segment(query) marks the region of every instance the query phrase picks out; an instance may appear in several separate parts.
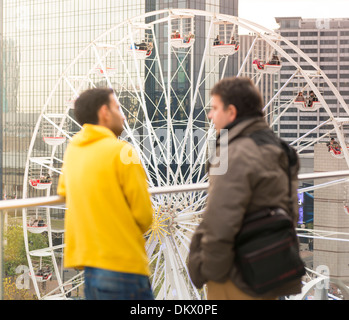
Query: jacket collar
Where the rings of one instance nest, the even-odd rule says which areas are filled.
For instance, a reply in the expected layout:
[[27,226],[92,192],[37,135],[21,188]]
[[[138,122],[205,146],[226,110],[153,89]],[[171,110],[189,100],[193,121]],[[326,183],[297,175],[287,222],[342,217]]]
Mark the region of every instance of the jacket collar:
[[263,117],[243,117],[237,119],[225,127],[223,133],[220,133],[217,138],[217,144],[218,146],[221,136],[228,134],[228,140],[230,143],[230,141],[238,136],[244,135],[248,135],[253,132],[267,128],[268,128],[268,124],[265,121]]
[[100,125],[86,124],[84,124],[82,129],[74,136],[71,142],[75,145],[81,145],[79,146],[87,145],[96,141],[106,138],[112,138],[117,139],[113,132],[108,128]]

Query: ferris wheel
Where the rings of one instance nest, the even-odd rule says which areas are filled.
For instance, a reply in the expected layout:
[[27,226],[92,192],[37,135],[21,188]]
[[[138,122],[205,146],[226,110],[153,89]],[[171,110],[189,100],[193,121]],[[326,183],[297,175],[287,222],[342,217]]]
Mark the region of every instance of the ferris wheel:
[[[189,9],[172,9],[151,12],[128,20],[118,24],[91,41],[69,65],[57,81],[46,101],[39,116],[29,148],[25,171],[23,191],[25,197],[54,195],[63,162],[63,155],[67,144],[81,128],[73,116],[74,102],[81,92],[89,88],[106,86],[112,88],[125,116],[124,132],[121,138],[130,142],[138,152],[145,170],[150,187],[156,187],[207,182],[206,166],[215,137],[214,127],[207,117],[210,106],[210,90],[215,83],[226,76],[229,60],[240,55],[241,59],[236,70],[231,70],[235,76],[250,76],[259,87],[265,77],[278,77],[284,65],[288,64],[292,73],[285,83],[274,89],[273,94],[267,97],[264,110],[271,127],[277,131],[278,125],[290,111],[296,109],[305,114],[320,109],[327,114],[326,127],[331,126],[321,137],[309,138],[317,124],[305,134],[296,137],[292,143],[299,153],[305,152],[317,142],[327,137],[330,132],[336,134],[342,149],[343,156],[349,165],[349,155],[344,141],[343,128],[349,121],[349,110],[337,90],[317,65],[293,44],[276,33],[252,22],[233,16]],[[153,225],[146,235],[146,248],[150,261],[151,283],[156,299],[205,299],[205,290],[197,290],[188,275],[187,262],[191,237],[199,223],[205,206],[207,195],[204,191],[170,194],[161,194],[151,197],[155,212]],[[62,224],[66,207],[23,209],[23,229],[30,274],[38,299],[65,299],[83,283],[83,273],[75,270],[63,270],[62,263],[64,228]],[[335,118],[322,93],[320,86],[330,89],[348,118]],[[289,95],[290,89],[304,92],[313,91],[318,100],[311,105],[297,99],[297,93]],[[30,234],[44,234],[47,238],[47,243],[40,248],[32,248]],[[239,37],[239,28],[248,29],[252,38],[251,45],[243,49]],[[206,29],[205,38],[198,40],[196,25],[199,20],[205,22]],[[44,293],[40,284],[55,278],[56,287]],[[291,49],[305,60],[308,67],[300,66],[290,54]]]

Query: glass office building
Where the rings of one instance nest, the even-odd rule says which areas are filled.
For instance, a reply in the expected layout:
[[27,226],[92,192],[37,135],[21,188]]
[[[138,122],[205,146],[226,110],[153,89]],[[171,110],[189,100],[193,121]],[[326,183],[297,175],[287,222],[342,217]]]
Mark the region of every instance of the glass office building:
[[[2,154],[2,193],[4,198],[22,198],[23,176],[27,155],[28,147],[33,134],[33,130],[41,110],[59,77],[84,47],[106,30],[130,17],[138,16],[147,12],[168,8],[187,8],[218,12],[237,16],[238,10],[238,1],[219,0],[201,1],[180,0],[159,2],[152,0],[128,0],[121,5],[118,1],[105,0],[43,1],[11,0],[1,0],[3,12],[3,89],[2,117],[3,123]],[[199,57],[204,46],[207,29],[207,23],[203,20],[196,22],[196,36],[195,51]],[[65,92],[56,92],[53,98],[57,105],[64,102]],[[77,74],[92,62],[86,59],[75,66]],[[232,75],[236,59],[229,60],[226,76]],[[179,77],[178,90],[185,89],[189,84]],[[194,76],[198,73],[200,63],[199,59],[195,59]],[[154,83],[147,83],[148,88],[156,95]],[[159,47],[160,56],[165,54],[164,47]],[[164,30],[156,30],[161,40]],[[120,38],[123,32],[120,28]]]
[[[281,17],[275,19],[280,25],[279,31],[281,35],[290,41],[299,48],[313,60],[324,72],[343,97],[347,104],[349,100],[348,81],[349,75],[348,68],[349,19],[303,19],[300,17]],[[328,116],[324,109],[305,115],[295,108],[291,108],[287,117],[283,118],[278,127],[278,131],[285,140],[291,142],[297,137],[301,136],[327,119]],[[319,82],[318,89],[323,96],[335,117],[345,117],[346,115],[330,88],[326,87],[323,83]],[[280,76],[280,88],[284,83],[292,74],[293,66],[287,61],[285,61]],[[282,46],[288,54],[298,62],[301,67],[309,68],[306,61],[305,61],[285,45]],[[319,138],[328,131],[331,127],[324,126],[308,135],[308,139]],[[283,93],[283,98],[295,97],[299,90],[299,86],[292,88],[287,88]]]
[[[3,163],[2,192],[4,197],[21,197],[22,181],[29,143],[39,114],[48,96],[57,80],[66,67],[88,43],[108,28],[130,16],[138,15],[144,12],[145,6],[144,1],[129,1],[123,6],[113,1],[14,1],[2,1],[3,11],[3,48],[4,74],[3,85]],[[84,67],[77,64],[77,68]]]
[[[2,54],[3,63],[2,104],[1,113],[3,130],[2,143],[1,190],[3,198],[22,198],[26,193],[23,187],[28,152],[38,119],[48,97],[52,95],[48,112],[54,114],[65,104],[68,96],[72,94],[71,89],[62,87],[54,89],[57,81],[82,50],[101,34],[129,18],[141,15],[147,12],[169,8],[188,8],[233,15],[237,15],[238,1],[217,0],[203,1],[180,1],[130,0],[123,3],[109,0],[75,0],[71,1],[59,0],[34,1],[22,0],[5,0],[0,2],[3,13],[3,31]],[[195,21],[195,52],[193,72],[194,78],[198,76],[203,50],[207,36],[208,24],[202,16]],[[68,70],[76,74],[86,74],[97,58],[91,54],[80,59]],[[189,71],[189,66],[185,65],[172,84],[179,97],[191,86],[183,74]],[[42,140],[42,135],[37,135],[32,154],[38,157],[48,156],[52,149]],[[160,44],[158,52],[163,62],[167,55],[167,31],[158,27],[155,32]],[[60,276],[63,282],[75,275],[75,270],[65,270],[62,265],[61,253],[59,249],[55,254]],[[52,209],[50,214],[54,225],[53,229],[63,229],[62,221],[63,215],[61,210]],[[157,91],[156,82],[150,79],[144,83],[152,101],[156,100]],[[201,97],[207,95],[215,80],[219,78],[221,70],[213,74],[213,80],[206,81],[204,87],[200,89]],[[122,38],[128,31],[126,27],[113,32],[107,40],[111,44]],[[53,231],[52,236],[52,246],[61,246],[63,239],[62,233]],[[229,59],[226,76],[232,75],[234,71],[235,56]],[[28,196],[45,196],[47,192],[28,188]],[[21,210],[7,213],[5,220],[15,217],[21,218]],[[204,67],[209,69],[215,62],[217,58],[212,56]],[[62,146],[56,154],[61,160],[65,146]],[[120,102],[124,103],[130,96],[120,96]],[[51,195],[57,193],[54,184],[50,190]],[[178,112],[178,118],[183,117],[183,113]],[[175,110],[178,106],[174,104],[171,108]],[[48,282],[47,292],[51,290]],[[147,108],[151,108],[151,103],[147,104]],[[159,70],[154,70],[155,77]],[[107,85],[102,80],[100,85]],[[151,67],[146,60],[147,68]],[[57,282],[58,277],[51,283]],[[116,92],[118,87],[115,81]],[[131,98],[129,105],[133,102]]]

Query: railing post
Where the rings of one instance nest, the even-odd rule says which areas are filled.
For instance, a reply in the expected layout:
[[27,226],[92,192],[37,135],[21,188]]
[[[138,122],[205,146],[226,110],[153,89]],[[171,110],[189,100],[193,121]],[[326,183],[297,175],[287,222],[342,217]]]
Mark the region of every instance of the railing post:
[[0,301],[4,300],[4,272],[3,268],[4,264],[4,239],[3,235],[4,227],[4,218],[3,211],[0,211]]
[[[3,125],[4,101],[4,91],[3,86],[4,88],[3,77],[3,0],[0,0],[0,124]],[[0,210],[0,275],[1,279],[0,288],[0,300],[3,300],[3,264],[4,266],[3,257],[3,232],[4,226],[3,221],[3,212],[4,211]],[[1,200],[3,197],[3,139],[3,130],[1,127],[0,134],[0,194]]]

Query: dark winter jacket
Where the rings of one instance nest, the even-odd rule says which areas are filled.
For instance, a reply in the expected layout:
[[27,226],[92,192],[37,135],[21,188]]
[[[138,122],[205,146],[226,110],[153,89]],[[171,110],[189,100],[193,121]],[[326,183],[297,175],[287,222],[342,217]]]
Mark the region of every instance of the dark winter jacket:
[[[234,263],[234,240],[240,229],[244,215],[251,212],[255,212],[268,207],[280,207],[287,211],[293,218],[296,227],[298,216],[297,190],[298,184],[297,178],[299,167],[298,157],[294,156],[295,164],[291,167],[292,195],[292,202],[289,197],[288,158],[281,146],[279,140],[270,129],[262,117],[257,117],[235,121],[227,127],[228,131],[221,133],[217,140],[216,157],[210,160],[208,200],[202,221],[192,238],[189,257],[189,273],[194,284],[200,289],[208,280],[222,283],[230,279],[239,289],[252,296],[256,296],[243,280],[239,271]],[[266,294],[262,297],[274,297],[284,295],[296,294],[301,292],[301,280],[299,279]]]

